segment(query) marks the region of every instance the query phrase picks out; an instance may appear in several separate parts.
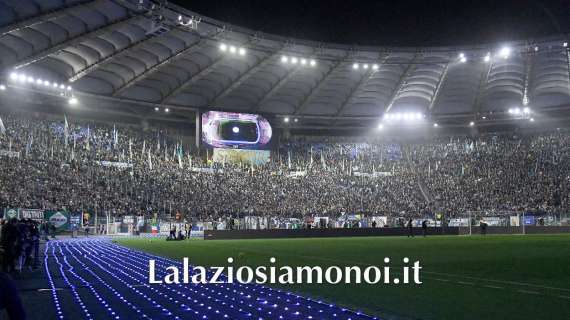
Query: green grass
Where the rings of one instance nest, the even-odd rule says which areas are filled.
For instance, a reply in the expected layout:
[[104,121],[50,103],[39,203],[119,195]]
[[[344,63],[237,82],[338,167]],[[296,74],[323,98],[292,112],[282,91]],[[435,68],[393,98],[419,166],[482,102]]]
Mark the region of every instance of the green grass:
[[384,256],[396,261],[408,257],[413,261],[419,260],[423,267],[421,285],[316,285],[292,285],[285,288],[313,297],[320,298],[372,314],[389,318],[412,319],[570,319],[570,235],[510,236],[434,237],[409,239],[404,237],[341,238],[203,241],[167,242],[163,240],[135,239],[118,239],[120,244],[163,256],[178,259],[189,257],[192,264],[208,266],[225,266],[227,257],[234,257],[237,265],[268,265],[269,257],[277,257],[278,264],[295,266],[302,265],[338,266],[361,265],[383,265]]

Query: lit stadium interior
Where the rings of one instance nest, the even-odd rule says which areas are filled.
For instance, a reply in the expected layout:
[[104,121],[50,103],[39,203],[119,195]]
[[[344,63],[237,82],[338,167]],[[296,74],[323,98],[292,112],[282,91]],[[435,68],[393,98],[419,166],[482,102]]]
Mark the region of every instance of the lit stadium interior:
[[[430,319],[569,319],[570,311],[570,38],[563,26],[551,34],[467,45],[355,45],[318,41],[255,30],[193,11],[193,2],[152,0],[0,0],[0,319]],[[311,272],[294,279],[267,276],[263,282],[239,280],[230,268],[220,273],[220,283],[188,282],[186,258],[214,276],[216,266],[271,269],[323,268],[319,283],[311,283]],[[363,282],[351,283],[350,267],[361,270],[351,275]],[[540,4],[551,18],[559,14]],[[375,271],[377,282],[365,281]]]

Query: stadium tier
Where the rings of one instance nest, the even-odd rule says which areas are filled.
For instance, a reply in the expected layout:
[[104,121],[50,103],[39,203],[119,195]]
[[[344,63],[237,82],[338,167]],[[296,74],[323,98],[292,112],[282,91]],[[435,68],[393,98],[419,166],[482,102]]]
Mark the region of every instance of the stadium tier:
[[[570,319],[570,49],[565,24],[556,21],[562,6],[520,1],[503,11],[496,2],[476,20],[490,21],[487,12],[503,12],[504,19],[546,12],[545,25],[555,25],[557,34],[517,40],[470,45],[430,46],[361,46],[319,42],[261,32],[223,22],[190,10],[200,0],[181,5],[162,0],[0,0],[0,320],[95,319],[317,319],[321,320]],[[319,9],[319,24],[337,12],[347,15],[335,20],[331,34],[359,30],[356,26],[367,21],[388,28],[391,17],[369,18],[349,0],[341,11],[334,0],[289,4],[295,15],[309,15],[308,5]],[[483,34],[457,7],[410,0],[417,13],[415,19],[395,18],[400,36],[429,31],[410,22],[438,16],[433,6]],[[252,10],[295,33],[298,28],[279,6],[266,10],[242,0],[244,12]],[[389,13],[405,1],[379,1],[363,11]],[[230,2],[218,6],[238,17]]]

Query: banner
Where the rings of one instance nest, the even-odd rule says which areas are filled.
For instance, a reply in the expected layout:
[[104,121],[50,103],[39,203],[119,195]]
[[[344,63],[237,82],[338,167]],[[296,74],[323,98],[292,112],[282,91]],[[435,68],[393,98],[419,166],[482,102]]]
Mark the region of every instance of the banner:
[[133,164],[132,163],[122,162],[103,161],[102,161],[96,161],[96,163],[102,166],[107,167],[113,167],[121,169],[133,168]]
[[248,164],[259,165],[267,163],[270,161],[270,150],[257,150],[235,149],[228,149],[214,148],[213,157],[213,161],[217,163],[243,163]]
[[44,217],[49,223],[53,225],[59,230],[64,230],[68,229],[69,225],[70,218],[69,217],[69,213],[65,211],[45,211],[44,216]]
[[18,219],[19,217],[19,209],[11,208],[5,208],[3,217],[5,220],[9,220],[14,218]]
[[5,150],[0,150],[0,156],[3,156],[13,158],[19,158],[20,156],[20,152]]
[[19,211],[19,215],[20,219],[29,219],[34,220],[39,222],[43,222],[44,218],[44,211],[40,209],[20,209]]

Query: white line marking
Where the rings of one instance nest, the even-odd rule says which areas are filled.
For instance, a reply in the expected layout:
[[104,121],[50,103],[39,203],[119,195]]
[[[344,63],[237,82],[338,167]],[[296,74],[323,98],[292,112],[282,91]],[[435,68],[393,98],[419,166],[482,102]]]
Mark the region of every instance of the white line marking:
[[518,292],[527,294],[540,295],[540,293],[535,291],[525,290],[518,290]]
[[495,289],[504,289],[504,287],[495,286],[491,285],[483,285],[483,287],[485,287]]

